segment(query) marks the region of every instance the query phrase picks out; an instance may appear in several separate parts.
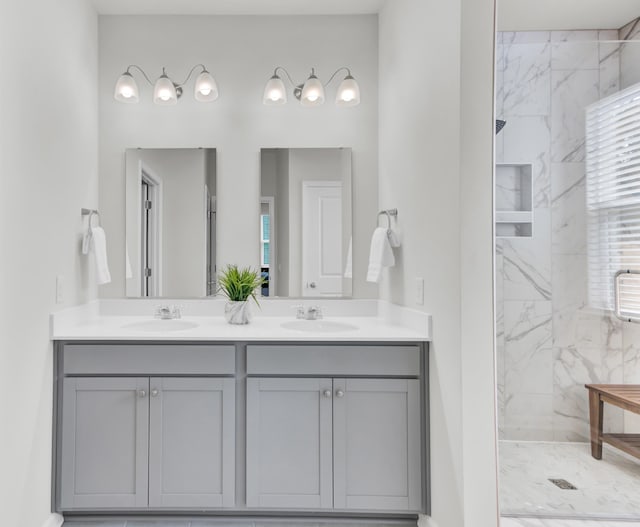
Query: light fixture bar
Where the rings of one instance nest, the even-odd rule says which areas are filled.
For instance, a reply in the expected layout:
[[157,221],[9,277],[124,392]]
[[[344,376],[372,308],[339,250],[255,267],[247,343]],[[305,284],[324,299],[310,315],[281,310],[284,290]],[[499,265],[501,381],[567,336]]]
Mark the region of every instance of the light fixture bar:
[[114,98],[120,102],[135,103],[139,102],[139,90],[131,71],[132,67],[138,70],[149,84],[154,87],[153,98],[154,102],[159,105],[175,105],[183,93],[183,86],[189,81],[196,70],[200,68],[201,70],[196,79],[194,89],[194,99],[199,102],[212,102],[218,98],[219,93],[216,81],[204,64],[197,64],[191,68],[185,80],[181,83],[176,83],[168,76],[164,67],[160,76],[153,82],[141,67],[135,64],[128,66],[126,70],[119,78],[115,87]]
[[345,67],[340,67],[331,75],[329,79],[325,85],[328,86],[334,79],[338,73],[342,71],[346,71],[347,75],[347,76],[351,76],[351,72],[349,68]]
[[329,85],[340,72],[347,72],[339,87],[335,102],[339,106],[354,106],[360,104],[360,91],[358,83],[352,75],[350,69],[346,67],[338,68],[330,77],[326,83],[322,83],[315,73],[315,68],[311,68],[311,73],[304,83],[295,83],[288,71],[283,66],[277,66],[265,86],[262,102],[266,105],[282,105],[287,102],[286,89],[284,82],[278,72],[283,72],[292,87],[294,96],[304,106],[318,106],[323,104],[325,99],[325,87]]

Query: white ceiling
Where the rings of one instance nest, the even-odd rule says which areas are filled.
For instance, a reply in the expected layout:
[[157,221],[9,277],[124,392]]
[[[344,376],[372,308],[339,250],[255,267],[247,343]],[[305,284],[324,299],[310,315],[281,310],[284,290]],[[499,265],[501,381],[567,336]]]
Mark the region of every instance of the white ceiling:
[[505,31],[548,30],[591,29],[618,29],[632,20],[640,16],[640,0],[497,0],[498,8],[498,30]]
[[[386,0],[90,0],[100,14],[111,14],[134,15],[138,14],[181,15],[322,15],[369,14],[379,12]],[[504,31],[591,29],[618,29],[630,21],[640,16],[640,0],[497,0],[498,8],[498,29]]]
[[95,6],[99,14],[114,14],[133,15],[137,14],[184,15],[327,15],[364,14],[377,13],[386,0],[90,0]]

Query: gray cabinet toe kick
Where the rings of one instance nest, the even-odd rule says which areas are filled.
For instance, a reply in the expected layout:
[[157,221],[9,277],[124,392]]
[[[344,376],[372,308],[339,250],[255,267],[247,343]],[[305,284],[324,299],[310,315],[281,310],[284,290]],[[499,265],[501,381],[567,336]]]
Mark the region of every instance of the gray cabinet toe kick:
[[200,521],[282,519],[322,517],[337,525],[341,520],[382,519],[402,525],[413,524],[420,513],[430,513],[428,347],[426,342],[378,343],[254,342],[99,342],[59,341],[55,342],[52,510],[63,513],[69,525],[96,522],[152,519],[162,525],[163,518],[196,518]]

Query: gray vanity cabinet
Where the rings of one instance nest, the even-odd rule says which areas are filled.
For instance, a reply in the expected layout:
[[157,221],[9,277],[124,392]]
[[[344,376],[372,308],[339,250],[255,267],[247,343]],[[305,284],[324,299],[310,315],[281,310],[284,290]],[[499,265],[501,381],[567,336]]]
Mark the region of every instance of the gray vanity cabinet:
[[315,516],[334,519],[371,517],[406,518],[428,511],[428,404],[426,348],[422,343],[194,342],[71,342],[56,342],[55,384],[54,497],[56,511],[83,519],[111,515],[152,517],[175,514],[214,516]]
[[202,507],[207,508],[232,507],[234,503],[235,465],[235,380],[231,378],[169,378],[150,378],[149,461],[149,507],[160,508]]
[[333,419],[334,435],[333,445],[334,479],[334,509],[415,511],[421,509],[420,400],[420,382],[416,379],[334,379]]
[[64,379],[61,484],[61,505],[63,509],[116,509],[201,507],[206,508],[234,506],[235,466],[234,430],[235,424],[235,380],[231,378],[95,377],[69,377]]
[[247,507],[323,509],[333,507],[332,484],[332,378],[248,378],[247,386]]
[[292,509],[330,509],[369,511],[418,511],[422,507],[420,442],[421,428],[420,381],[414,379],[248,378],[247,383],[247,507]]
[[148,438],[149,404],[147,396],[149,385],[149,378],[72,378],[64,378],[63,391],[63,428],[61,482],[61,504],[63,508],[138,508],[147,506],[148,480]]

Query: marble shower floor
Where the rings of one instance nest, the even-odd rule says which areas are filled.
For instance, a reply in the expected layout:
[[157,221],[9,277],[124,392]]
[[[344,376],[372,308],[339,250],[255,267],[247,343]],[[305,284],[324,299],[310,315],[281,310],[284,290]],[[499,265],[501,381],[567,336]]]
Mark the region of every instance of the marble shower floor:
[[635,522],[613,522],[593,520],[574,520],[552,519],[546,520],[527,518],[501,518],[500,527],[631,527],[639,524]]
[[[604,444],[603,460],[596,460],[591,457],[589,444],[583,443],[500,441],[499,448],[500,470],[500,505],[502,515],[561,517],[574,517],[596,519],[635,519],[640,521],[640,461]],[[562,478],[576,486],[578,490],[561,490],[550,482],[548,478]]]

